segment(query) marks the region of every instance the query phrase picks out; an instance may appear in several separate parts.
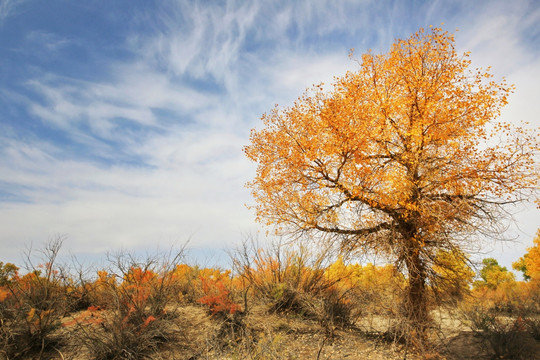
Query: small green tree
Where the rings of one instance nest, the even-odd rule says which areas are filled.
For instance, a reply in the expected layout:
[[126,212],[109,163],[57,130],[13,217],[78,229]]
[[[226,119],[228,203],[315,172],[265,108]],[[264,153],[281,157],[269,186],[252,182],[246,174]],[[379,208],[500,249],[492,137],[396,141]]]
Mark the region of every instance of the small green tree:
[[511,283],[515,281],[515,275],[507,270],[507,268],[499,265],[497,260],[493,258],[486,258],[482,260],[483,267],[480,271],[480,275],[481,279],[474,282],[473,286],[476,288],[485,287],[490,289],[494,289],[498,288],[502,284],[507,283]]

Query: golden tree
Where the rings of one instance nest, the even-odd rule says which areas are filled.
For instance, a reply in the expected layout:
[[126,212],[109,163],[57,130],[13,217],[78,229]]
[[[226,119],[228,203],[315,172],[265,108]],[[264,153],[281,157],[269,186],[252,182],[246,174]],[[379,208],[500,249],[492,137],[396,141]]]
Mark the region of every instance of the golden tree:
[[517,261],[512,264],[514,269],[522,271],[525,280],[531,280],[540,284],[540,229],[538,229],[534,241],[534,246],[527,248],[527,253]]
[[523,200],[539,181],[534,171],[534,155],[538,150],[536,134],[495,121],[513,88],[504,81],[495,82],[488,70],[471,69],[468,53],[457,55],[453,35],[438,28],[427,31],[421,30],[404,40],[396,40],[387,54],[375,55],[368,53],[362,56],[359,70],[336,79],[332,90],[326,92],[320,84],[299,98],[291,107],[281,110],[277,107],[261,117],[266,127],[251,132],[250,145],[245,147],[246,156],[258,164],[256,178],[248,184],[257,203],[255,207],[258,221],[275,226],[277,232],[294,234],[306,232],[330,237],[345,251],[374,251],[391,259],[407,273],[408,285],[403,304],[408,323],[413,324],[415,333],[424,334],[428,326],[427,285],[439,250],[460,250],[472,234],[493,234],[499,232],[505,204]]

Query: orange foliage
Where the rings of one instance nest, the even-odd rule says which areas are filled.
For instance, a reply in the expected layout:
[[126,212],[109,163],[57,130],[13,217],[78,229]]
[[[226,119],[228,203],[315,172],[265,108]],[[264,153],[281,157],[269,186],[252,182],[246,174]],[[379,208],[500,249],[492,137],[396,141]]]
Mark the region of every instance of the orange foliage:
[[373,313],[392,313],[396,310],[396,297],[404,289],[404,277],[391,265],[377,266],[371,263],[365,265],[357,264],[353,264],[345,265],[340,257],[336,262],[330,265],[325,271],[325,275],[336,288],[345,293],[360,307],[362,312]]
[[156,320],[157,319],[153,316],[151,315],[146,318],[146,319],[143,323],[142,328],[146,328],[149,324]]
[[113,297],[112,292],[116,288],[117,284],[117,280],[115,275],[110,274],[104,270],[98,270],[97,273],[98,277],[92,286],[88,285],[83,285],[89,288],[93,288],[92,292],[94,296],[93,302],[103,307],[105,307],[113,301]]
[[243,261],[236,264],[239,273],[239,282],[243,282],[251,288],[257,298],[266,302],[270,311],[285,312],[294,311],[302,311],[301,296],[306,295],[318,297],[323,297],[325,290],[329,292],[333,284],[325,278],[322,263],[326,258],[320,254],[316,255],[308,249],[301,246],[297,249],[286,249],[280,244],[275,244],[271,249],[251,249],[251,254],[245,253]]
[[517,261],[518,262],[513,263],[513,268],[522,271],[524,275],[525,279],[529,279],[540,284],[540,229],[539,229],[534,240],[534,246],[527,248],[527,253]]
[[144,310],[148,302],[150,296],[154,295],[154,289],[157,279],[157,275],[152,271],[147,269],[143,269],[139,267],[131,267],[129,271],[125,275],[122,284],[120,285],[122,296],[121,301],[127,309],[127,313],[126,317],[130,316],[132,312]]
[[[538,149],[538,141],[520,129],[512,129],[509,124],[498,124],[491,135],[486,125],[498,116],[513,88],[504,81],[496,84],[488,71],[469,71],[470,60],[467,53],[460,56],[454,50],[454,36],[435,28],[428,34],[421,30],[408,39],[396,41],[389,53],[383,55],[363,54],[360,70],[337,79],[332,92],[326,94],[318,87],[297,100],[293,106],[284,110],[275,109],[261,118],[267,127],[251,133],[251,144],[245,148],[246,155],[258,164],[256,177],[249,185],[257,204],[255,208],[259,220],[291,230],[307,229],[342,235],[359,236],[386,232],[390,229],[400,230],[398,223],[408,222],[415,225],[413,235],[422,247],[444,234],[470,230],[478,207],[491,196],[519,198],[519,191],[536,184],[538,180],[533,171],[533,151]],[[510,135],[511,131],[517,131],[517,140],[506,145],[484,146],[488,137]],[[379,238],[378,250],[385,250],[384,238],[395,239],[396,235]],[[366,239],[356,240],[354,246],[362,244]]]
[[7,289],[1,286],[0,287],[0,302],[2,302],[7,299],[10,294],[10,291]]
[[326,92],[318,85],[285,110],[277,108],[262,116],[265,128],[252,131],[249,145],[244,148],[247,157],[258,164],[255,179],[248,184],[254,197],[257,220],[274,227],[278,233],[310,232],[334,237],[345,251],[377,252],[393,258],[398,266],[405,265],[408,271],[408,293],[405,302],[411,323],[427,323],[427,280],[439,249],[460,249],[460,241],[481,230],[486,233],[498,230],[499,210],[509,202],[525,200],[537,187],[539,179],[534,168],[534,155],[539,149],[538,133],[495,121],[514,88],[505,81],[495,82],[489,70],[470,69],[469,53],[457,54],[453,35],[438,28],[427,31],[421,29],[407,39],[396,40],[387,54],[375,55],[369,53],[362,55],[359,70],[336,79],[333,90]]
[[131,267],[130,271],[124,276],[124,282],[130,284],[136,283],[139,284],[143,284],[152,282],[156,278],[156,274],[153,271],[145,269],[141,269],[140,267]]
[[229,271],[222,272],[216,269],[204,269],[200,272],[199,279],[201,281],[202,291],[204,295],[197,301],[209,307],[210,312],[214,315],[220,315],[233,314],[241,310],[240,306],[233,301],[230,290],[230,284],[232,283]]
[[193,273],[193,268],[186,264],[180,264],[178,265],[177,265],[173,272],[173,279],[175,283],[178,283],[186,281],[186,280],[191,278],[191,274]]

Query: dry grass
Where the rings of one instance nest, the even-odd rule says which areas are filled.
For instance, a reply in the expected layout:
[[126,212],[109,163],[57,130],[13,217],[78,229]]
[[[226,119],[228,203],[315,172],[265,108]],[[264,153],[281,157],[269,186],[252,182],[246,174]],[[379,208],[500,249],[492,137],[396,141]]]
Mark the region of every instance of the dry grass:
[[[146,359],[198,359],[202,360],[233,359],[267,360],[296,359],[372,359],[376,360],[399,359],[469,359],[488,360],[494,358],[491,350],[486,347],[482,337],[467,328],[463,323],[447,313],[434,314],[434,317],[442,318],[440,331],[442,335],[436,350],[420,354],[410,352],[402,345],[393,343],[384,338],[384,331],[391,323],[389,319],[379,316],[369,320],[364,318],[354,326],[346,328],[336,328],[332,338],[327,334],[319,322],[292,315],[270,314],[264,306],[255,306],[243,320],[243,326],[230,332],[223,331],[229,324],[221,317],[212,317],[204,306],[186,305],[176,309],[174,318],[169,326],[179,334],[174,341],[162,344],[158,350],[137,358]],[[93,359],[92,354],[81,347],[78,338],[80,331],[75,325],[59,329],[56,335],[65,337],[67,343],[64,347],[50,350],[43,355],[42,359],[89,360]],[[530,337],[528,352],[521,355],[527,359],[540,359],[540,342]],[[64,322],[70,321],[67,317]]]

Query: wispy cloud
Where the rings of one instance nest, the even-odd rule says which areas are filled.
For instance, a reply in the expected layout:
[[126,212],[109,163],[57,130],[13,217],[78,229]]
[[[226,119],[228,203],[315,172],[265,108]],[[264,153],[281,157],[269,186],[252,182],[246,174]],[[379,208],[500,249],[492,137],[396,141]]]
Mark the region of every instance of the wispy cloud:
[[459,31],[456,35],[459,47],[472,52],[473,65],[485,67],[490,66],[499,74],[508,74],[519,70],[520,66],[536,61],[540,55],[540,49],[537,45],[540,38],[540,31],[537,25],[540,20],[540,7],[534,6],[534,2],[528,1],[518,1],[513,3],[501,2],[493,2],[481,3],[472,9],[471,13],[465,15],[467,19],[459,27]]
[[147,68],[142,64],[131,64],[116,64],[110,69],[114,76],[106,83],[96,83],[48,74],[39,79],[28,81],[28,86],[34,90],[42,100],[30,103],[30,111],[51,124],[67,130],[71,130],[82,122],[86,122],[91,131],[108,139],[112,136],[111,130],[115,129],[114,119],[124,119],[138,124],[142,126],[160,126],[159,121],[153,113],[152,109],[165,109],[181,113],[203,107],[211,100],[211,95],[204,95],[180,84],[174,84],[166,75]]
[[163,67],[177,76],[188,75],[195,78],[205,78],[210,77],[221,83],[228,83],[234,80],[234,67],[246,38],[248,30],[253,28],[255,18],[260,6],[255,2],[244,2],[237,6],[231,2],[206,4],[183,1],[163,9],[154,17],[156,33],[149,37],[137,37],[133,42],[134,46],[142,48],[145,57],[158,67]]
[[29,42],[33,46],[31,46],[34,56],[37,48],[43,48],[48,55],[56,52],[66,46],[72,44],[72,40],[62,36],[57,35],[53,33],[41,30],[37,30],[31,32],[27,35],[25,40]]
[[2,25],[3,21],[15,11],[18,5],[19,6],[26,1],[24,0],[0,0],[0,26]]

